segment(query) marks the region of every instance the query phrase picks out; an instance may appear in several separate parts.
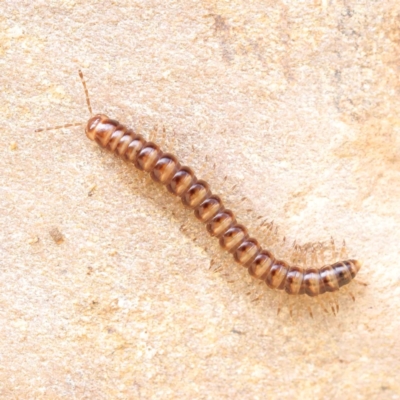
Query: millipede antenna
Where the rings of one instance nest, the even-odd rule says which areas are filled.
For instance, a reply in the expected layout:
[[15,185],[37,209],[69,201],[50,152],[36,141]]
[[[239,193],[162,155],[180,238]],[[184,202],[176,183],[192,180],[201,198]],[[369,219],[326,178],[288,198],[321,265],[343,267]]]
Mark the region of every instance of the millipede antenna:
[[89,96],[88,90],[86,84],[86,82],[83,75],[82,71],[79,68],[79,75],[84,88],[86,100],[87,106],[91,116],[92,115],[93,115],[92,109]]

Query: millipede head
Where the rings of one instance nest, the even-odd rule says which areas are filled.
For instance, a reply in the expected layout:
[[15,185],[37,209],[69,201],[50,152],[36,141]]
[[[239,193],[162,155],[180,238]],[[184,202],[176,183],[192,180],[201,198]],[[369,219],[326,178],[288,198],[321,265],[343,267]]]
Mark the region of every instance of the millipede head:
[[100,114],[96,114],[88,120],[85,130],[86,135],[90,140],[94,140],[96,136],[97,130],[98,125],[109,119],[106,115]]

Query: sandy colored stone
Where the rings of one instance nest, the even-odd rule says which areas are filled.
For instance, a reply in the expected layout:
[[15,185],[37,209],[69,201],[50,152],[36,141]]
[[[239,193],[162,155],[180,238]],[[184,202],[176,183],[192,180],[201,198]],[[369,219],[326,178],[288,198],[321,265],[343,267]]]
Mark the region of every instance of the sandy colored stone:
[[[400,225],[400,4],[394,0],[377,2],[311,1],[307,2],[171,1],[64,1],[0,1],[0,119],[2,123],[0,155],[0,399],[400,399],[400,265],[399,261]],[[89,116],[77,69],[84,71],[94,112],[102,112],[148,135],[158,125],[156,139],[199,172],[262,242],[270,240],[257,226],[258,216],[272,220],[288,243],[313,243],[345,240],[349,254],[365,262],[358,279],[367,285],[353,284],[354,304],[346,291],[337,317],[323,314],[316,304],[312,320],[304,303],[294,304],[295,316],[291,319],[286,307],[276,316],[280,301],[288,300],[268,290],[257,303],[250,300],[262,292],[253,285],[183,207],[146,176],[87,140],[83,127],[38,132],[34,129],[86,121]],[[64,240],[57,245],[48,233],[56,226]],[[225,267],[219,275],[209,270],[210,263]]]

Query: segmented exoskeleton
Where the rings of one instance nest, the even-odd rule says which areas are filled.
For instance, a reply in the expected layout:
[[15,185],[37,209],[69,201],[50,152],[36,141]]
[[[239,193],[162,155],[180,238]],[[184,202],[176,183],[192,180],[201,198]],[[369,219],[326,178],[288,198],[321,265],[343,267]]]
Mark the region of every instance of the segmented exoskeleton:
[[159,146],[152,142],[148,142],[139,134],[102,114],[97,114],[88,121],[86,128],[86,134],[90,140],[94,140],[102,147],[114,152],[126,160],[134,164],[136,168],[148,172],[153,180],[166,186],[167,190],[173,194],[180,197],[183,204],[194,211],[195,216],[206,225],[207,231],[213,236],[219,239],[220,247],[232,254],[236,262],[246,268],[253,277],[263,280],[271,289],[285,290],[288,294],[295,295],[306,294],[310,296],[316,296],[324,293],[337,291],[342,286],[347,284],[355,277],[361,266],[357,260],[351,259],[324,266],[318,269],[314,268],[308,268],[304,269],[274,258],[270,251],[261,248],[257,240],[249,236],[247,229],[242,225],[237,223],[233,212],[225,208],[220,197],[212,194],[209,184],[205,181],[197,178],[191,168],[181,165],[175,156],[169,153],[164,153]]
[[[225,208],[221,199],[212,193],[209,185],[206,181],[198,179],[191,168],[181,165],[177,158],[173,154],[163,152],[155,143],[146,141],[143,136],[102,114],[97,114],[90,118],[86,126],[86,134],[89,139],[94,140],[102,147],[114,152],[127,161],[133,163],[138,169],[148,172],[153,180],[166,186],[167,190],[176,196],[180,197],[183,204],[194,211],[195,217],[205,224],[210,235],[218,238],[221,247],[233,255],[235,261],[247,269],[251,276],[264,281],[272,289],[284,290],[291,295],[297,295],[306,294],[312,297],[328,292],[334,292],[351,281],[356,275],[361,267],[361,262],[351,259],[337,262],[318,268],[303,268],[296,266],[292,266],[282,260],[276,259],[270,251],[261,248],[257,240],[249,236],[246,227],[236,222],[236,218],[232,211]],[[85,82],[81,70],[79,72],[84,88],[88,107],[91,114],[92,110]],[[68,124],[63,127],[81,125],[83,124]]]

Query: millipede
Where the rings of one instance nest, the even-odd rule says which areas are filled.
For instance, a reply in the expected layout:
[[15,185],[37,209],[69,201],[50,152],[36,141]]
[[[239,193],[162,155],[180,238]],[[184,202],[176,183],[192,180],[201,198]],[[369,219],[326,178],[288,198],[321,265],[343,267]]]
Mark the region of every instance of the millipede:
[[[142,135],[103,114],[93,114],[87,87],[81,69],[79,75],[84,89],[87,106],[91,116],[86,124],[85,133],[88,138],[95,141],[99,146],[108,150],[134,165],[138,169],[151,175],[152,180],[165,186],[170,193],[179,198],[185,207],[193,210],[195,217],[204,224],[208,233],[219,240],[220,247],[232,255],[236,263],[247,269],[249,274],[254,278],[265,282],[268,287],[272,289],[283,291],[290,295],[306,295],[312,297],[335,292],[352,281],[357,274],[361,267],[361,263],[355,259],[348,259],[325,265],[319,268],[293,265],[275,257],[270,250],[261,247],[258,241],[249,235],[248,230],[245,226],[237,222],[235,214],[224,206],[222,199],[211,191],[210,185],[204,179],[198,179],[193,170],[189,167],[181,164],[176,156],[163,150],[156,144],[151,141],[147,141]],[[82,125],[82,123],[74,123],[49,128],[37,129],[36,132]]]

